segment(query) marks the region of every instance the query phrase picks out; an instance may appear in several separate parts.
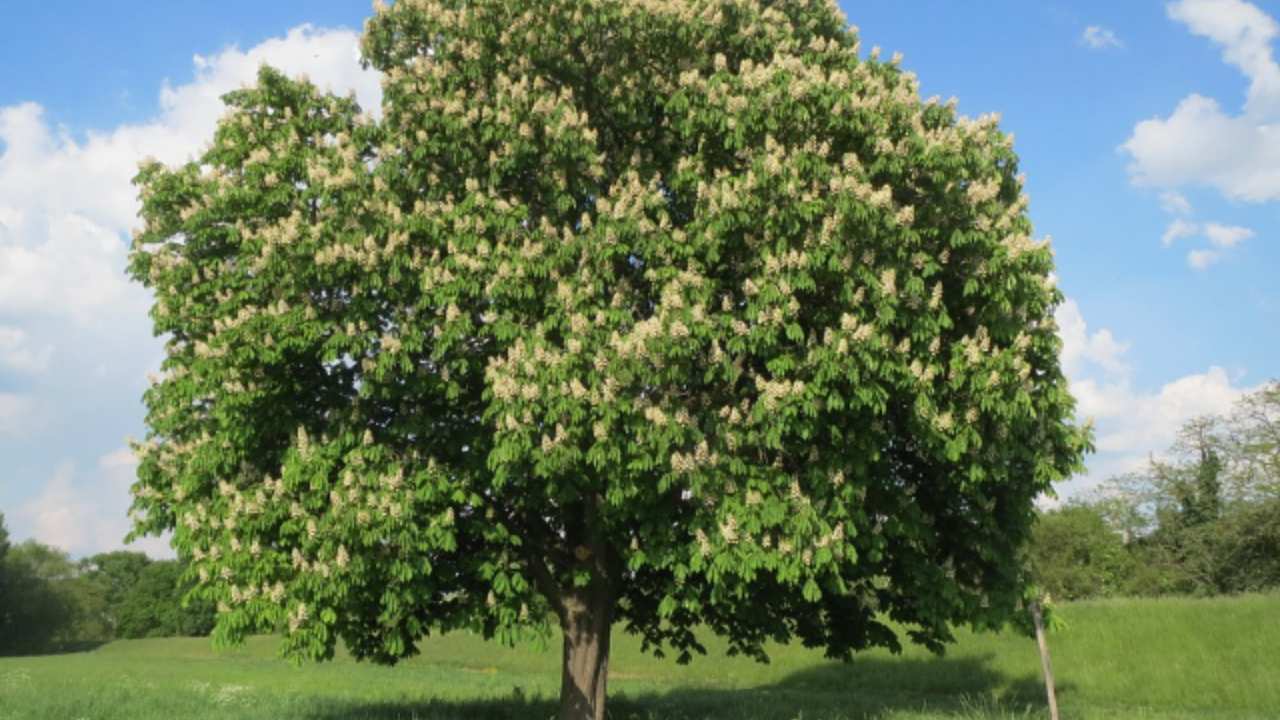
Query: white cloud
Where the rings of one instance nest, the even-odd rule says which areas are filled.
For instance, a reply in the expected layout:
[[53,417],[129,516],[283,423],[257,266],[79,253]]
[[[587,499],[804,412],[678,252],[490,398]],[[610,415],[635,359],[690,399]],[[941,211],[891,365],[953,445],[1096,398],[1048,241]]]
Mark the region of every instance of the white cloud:
[[1234,247],[1244,240],[1254,237],[1255,233],[1251,229],[1239,226],[1231,226],[1214,223],[1207,223],[1203,229],[1204,235],[1215,247],[1226,248]]
[[1069,376],[1076,376],[1092,366],[1096,366],[1110,373],[1123,373],[1129,370],[1122,357],[1129,345],[1117,342],[1110,330],[1104,328],[1091,334],[1077,303],[1068,298],[1056,311],[1055,316],[1063,343],[1061,359],[1064,371]]
[[0,205],[0,238],[16,232],[23,220],[23,213],[20,209]]
[[[28,317],[34,322],[37,317],[61,317],[83,325],[124,316],[145,317],[146,297],[142,289],[130,284],[124,272],[127,247],[119,231],[113,231],[73,211],[48,210],[36,215],[42,223],[19,226],[24,238],[16,242],[0,242],[0,312]],[[0,176],[5,172],[0,158]]]
[[1094,420],[1097,453],[1089,458],[1087,475],[1066,484],[1061,490],[1065,495],[1084,490],[1113,475],[1141,468],[1152,453],[1159,454],[1172,444],[1181,425],[1193,417],[1227,411],[1238,397],[1251,388],[1237,386],[1225,369],[1216,366],[1175,379],[1149,392],[1134,386],[1132,368],[1124,359],[1128,346],[1117,341],[1108,329],[1090,332],[1077,304],[1069,299],[1057,310],[1056,317],[1063,342],[1062,363],[1077,403],[1077,413],[1080,418]]
[[1184,216],[1192,214],[1192,207],[1188,199],[1183,194],[1170,190],[1161,193],[1160,198],[1161,206],[1164,211],[1170,214]]
[[1169,188],[1190,185],[1211,185],[1231,199],[1259,202],[1280,199],[1280,70],[1270,46],[1280,30],[1280,24],[1256,6],[1241,0],[1181,0],[1168,5],[1168,16],[1221,47],[1224,61],[1241,71],[1250,82],[1242,113],[1234,116],[1224,111],[1217,100],[1195,93],[1186,96],[1167,118],[1156,117],[1139,122],[1121,149],[1131,155],[1130,174],[1136,184]]
[[[224,108],[220,98],[224,93],[255,82],[260,65],[269,64],[290,75],[307,74],[316,85],[341,93],[354,92],[362,107],[378,115],[381,103],[380,74],[360,67],[357,31],[302,26],[246,50],[233,47],[193,58],[194,77],[188,82],[160,87],[158,112],[148,121],[74,135],[50,123],[40,105],[30,102],[0,107],[0,319],[0,370],[44,371],[53,376],[34,389],[0,394],[0,441],[21,438],[24,444],[0,445],[0,456],[18,452],[29,466],[40,457],[25,440],[39,426],[42,445],[74,444],[77,452],[93,452],[81,426],[71,435],[66,398],[55,395],[57,388],[73,387],[100,372],[104,377],[138,377],[155,367],[159,343],[151,339],[145,290],[129,282],[125,273],[129,232],[136,223],[137,203],[131,180],[141,159],[150,156],[167,163],[181,163],[195,156],[209,139]],[[91,476],[79,476],[73,464],[61,463],[25,509],[38,538],[77,552],[94,552],[118,546],[127,528],[128,486],[133,470],[114,454],[99,459]],[[141,418],[135,395],[110,413],[115,422],[133,426]],[[118,438],[119,423],[100,431]],[[49,364],[51,348],[56,348],[59,363]]]
[[0,196],[5,199],[0,211],[0,313],[40,313],[69,317],[87,323],[121,312],[141,319],[146,296],[124,276],[127,231],[136,223],[137,201],[131,179],[141,159],[151,156],[168,163],[182,162],[195,155],[211,136],[218,117],[223,114],[222,94],[254,81],[259,67],[267,63],[292,75],[307,73],[316,84],[342,92],[353,91],[366,108],[380,107],[379,75],[361,68],[357,60],[358,36],[350,30],[319,30],[303,25],[246,51],[232,47],[210,57],[194,56],[195,78],[189,83],[160,89],[160,114],[144,124],[122,126],[106,132],[89,132],[82,142],[49,125],[40,106],[31,102],[0,108]]
[[0,325],[0,370],[6,369],[26,373],[40,373],[46,370],[53,351],[53,347],[47,345],[37,349],[32,347],[26,332],[21,329]]
[[1195,223],[1179,218],[1172,221],[1166,229],[1161,238],[1162,245],[1166,247],[1171,246],[1176,240],[1196,235],[1199,231],[1199,226]]
[[1094,49],[1104,49],[1110,47],[1118,48],[1124,45],[1112,30],[1100,26],[1092,25],[1085,28],[1081,36],[1081,42],[1088,47]]
[[1280,24],[1254,4],[1240,0],[1181,0],[1168,4],[1167,11],[1171,18],[1186,25],[1192,33],[1204,37],[1221,46],[1224,61],[1240,70],[1251,81],[1245,111],[1251,114],[1273,112],[1280,108],[1280,69],[1273,58],[1271,44],[1280,31]]
[[1112,382],[1084,379],[1073,384],[1081,413],[1095,418],[1099,423],[1097,446],[1100,453],[1132,453],[1144,458],[1147,452],[1162,452],[1170,445],[1183,421],[1197,416],[1220,412],[1229,408],[1243,390],[1234,386],[1228,374],[1223,368],[1214,366],[1202,373],[1191,374],[1167,383],[1152,393],[1142,393],[1134,390],[1126,377]]
[[1180,377],[1150,392],[1136,391],[1129,378],[1098,379],[1092,378],[1072,379],[1071,389],[1078,402],[1078,414],[1095,420],[1096,454],[1088,459],[1089,473],[1064,487],[1064,494],[1085,490],[1114,475],[1143,469],[1152,455],[1160,456],[1173,444],[1179,429],[1186,421],[1199,416],[1226,412],[1242,394],[1250,389],[1236,385],[1224,368],[1214,366],[1203,372]]
[[1189,267],[1198,270],[1204,270],[1216,263],[1221,259],[1221,255],[1218,251],[1207,249],[1190,250],[1187,255],[1187,262]]
[[134,481],[136,462],[126,447],[99,457],[94,473],[88,478],[81,478],[72,462],[63,461],[38,496],[20,508],[15,520],[29,528],[32,536],[39,541],[80,555],[119,549],[141,550],[152,556],[173,556],[165,538],[145,538],[125,546],[124,538],[131,528],[127,514],[130,501],[129,489]]
[[1121,147],[1133,157],[1129,169],[1133,179],[1137,184],[1165,187],[1196,185],[1211,185],[1231,199],[1259,202],[1280,198],[1280,128],[1268,123],[1257,123],[1248,118],[1226,116],[1215,100],[1196,94],[1184,99],[1167,119],[1155,118],[1139,122],[1128,141]]
[[1202,237],[1212,247],[1193,249],[1188,252],[1187,261],[1190,268],[1203,271],[1223,258],[1223,250],[1235,247],[1242,242],[1255,236],[1255,232],[1250,228],[1213,222],[1199,223],[1180,217],[1171,221],[1161,237],[1161,244],[1165,247],[1170,247],[1175,242],[1183,238]]

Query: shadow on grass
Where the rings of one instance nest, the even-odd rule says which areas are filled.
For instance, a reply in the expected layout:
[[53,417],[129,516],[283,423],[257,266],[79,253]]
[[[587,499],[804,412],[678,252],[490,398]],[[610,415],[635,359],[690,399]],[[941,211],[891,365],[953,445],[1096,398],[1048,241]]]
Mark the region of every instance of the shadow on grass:
[[[887,720],[901,713],[928,713],[934,717],[978,718],[997,717],[1042,717],[1046,706],[1043,687],[1038,677],[1008,678],[989,667],[992,656],[980,658],[948,659],[863,659],[848,663],[825,663],[791,675],[774,684],[746,689],[701,688],[675,685],[670,691],[629,694],[624,691],[611,691],[608,713],[612,720],[814,720]],[[554,698],[528,698],[516,687],[509,698],[471,701],[434,701],[390,703],[334,702],[303,716],[307,720],[534,720],[555,718],[558,709]],[[1060,697],[1071,692],[1070,685],[1058,687]]]
[[90,652],[108,644],[108,641],[74,641],[33,648],[23,648],[11,651],[0,652],[0,657],[26,657],[48,655],[59,655]]

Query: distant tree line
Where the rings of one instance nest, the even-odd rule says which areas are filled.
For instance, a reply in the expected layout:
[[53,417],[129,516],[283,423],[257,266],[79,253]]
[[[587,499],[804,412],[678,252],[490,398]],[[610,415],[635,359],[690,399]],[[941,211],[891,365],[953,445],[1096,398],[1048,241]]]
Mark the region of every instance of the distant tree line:
[[1177,440],[1163,459],[1151,458],[1144,470],[1110,479],[1088,496],[1070,501],[1062,507],[1042,514],[1033,535],[1029,556],[1042,588],[1058,599],[1077,599],[1120,595],[1225,594],[1280,588],[1280,380],[1244,396],[1228,414],[1198,418],[1183,425]]
[[189,586],[185,576],[185,564],[177,560],[152,560],[142,553],[122,551],[103,553],[75,561],[64,551],[32,540],[12,545],[0,514],[0,656],[50,652],[114,639],[208,634],[214,624],[214,608],[198,603],[183,606],[183,598]]

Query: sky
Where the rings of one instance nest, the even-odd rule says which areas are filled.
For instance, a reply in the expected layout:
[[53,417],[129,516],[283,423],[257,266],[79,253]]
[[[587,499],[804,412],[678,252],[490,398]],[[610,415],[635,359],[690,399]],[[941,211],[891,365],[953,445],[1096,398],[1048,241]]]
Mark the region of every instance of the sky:
[[[851,23],[858,26],[864,48],[904,53],[903,66],[919,75],[924,96],[957,97],[963,114],[1001,113],[1003,128],[1015,135],[1038,235],[1053,237],[1059,284],[1068,298],[1056,312],[1064,342],[1063,361],[1081,416],[1095,420],[1097,448],[1084,474],[1058,486],[1060,498],[1085,493],[1110,475],[1139,468],[1151,454],[1164,451],[1185,419],[1227,410],[1240,395],[1280,375],[1280,241],[1280,64],[1275,55],[1280,29],[1280,4],[1226,0],[1026,2],[1022,0],[909,0],[897,3],[841,3]],[[148,294],[124,275],[129,233],[137,224],[132,175],[144,156],[175,164],[200,152],[221,112],[220,94],[250,82],[263,62],[342,92],[353,89],[366,108],[380,103],[378,76],[360,67],[356,40],[369,6],[351,2],[144,1],[62,2],[3,4],[0,13],[0,297],[0,508],[13,537],[52,543],[78,556],[123,547],[134,468],[126,438],[145,436],[141,395],[162,357],[161,343],[151,335]],[[169,555],[164,539],[148,538],[129,547]]]

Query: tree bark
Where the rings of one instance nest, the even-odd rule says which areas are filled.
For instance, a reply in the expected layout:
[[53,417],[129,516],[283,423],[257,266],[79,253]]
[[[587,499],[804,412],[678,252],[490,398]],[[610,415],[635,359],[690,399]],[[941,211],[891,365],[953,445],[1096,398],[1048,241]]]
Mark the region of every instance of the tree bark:
[[560,620],[563,634],[562,685],[560,700],[560,720],[604,720],[613,605],[613,598],[607,587],[590,586],[578,592],[566,594],[563,598]]

